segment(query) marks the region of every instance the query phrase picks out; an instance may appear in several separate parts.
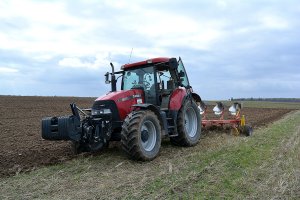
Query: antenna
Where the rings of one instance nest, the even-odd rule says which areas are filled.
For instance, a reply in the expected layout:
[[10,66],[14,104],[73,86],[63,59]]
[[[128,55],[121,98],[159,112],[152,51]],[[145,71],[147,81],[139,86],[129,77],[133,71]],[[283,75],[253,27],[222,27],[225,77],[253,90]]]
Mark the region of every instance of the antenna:
[[132,47],[129,59],[128,64],[130,63],[133,50],[133,49]]

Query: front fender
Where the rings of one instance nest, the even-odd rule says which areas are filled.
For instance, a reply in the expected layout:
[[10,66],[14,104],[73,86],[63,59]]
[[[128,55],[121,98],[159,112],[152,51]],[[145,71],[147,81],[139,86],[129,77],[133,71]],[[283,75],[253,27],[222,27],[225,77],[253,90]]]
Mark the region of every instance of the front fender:
[[160,109],[156,106],[152,104],[133,104],[135,105],[131,105],[133,106],[131,107],[138,108],[145,110],[147,109],[153,111],[159,118],[160,116]]
[[200,96],[198,94],[193,92],[192,95],[192,96],[196,103],[197,102],[201,102],[202,101]]
[[162,126],[162,130],[164,130],[166,135],[167,132],[168,134],[168,130],[166,114],[165,112],[160,110],[159,107],[156,106],[152,104],[134,104],[136,105],[132,105],[132,107],[137,108],[139,108],[143,110],[150,110],[154,112],[157,116],[159,120],[160,121]]

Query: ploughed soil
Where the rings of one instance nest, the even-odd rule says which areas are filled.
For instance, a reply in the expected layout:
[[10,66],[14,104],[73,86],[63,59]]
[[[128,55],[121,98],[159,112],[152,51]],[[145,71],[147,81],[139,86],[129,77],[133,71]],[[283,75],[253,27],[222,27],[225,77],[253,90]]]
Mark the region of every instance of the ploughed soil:
[[[75,102],[80,108],[90,108],[96,98],[64,97],[35,97],[13,96],[0,96],[0,177],[11,175],[33,170],[41,166],[46,165],[60,163],[73,158],[77,156],[73,154],[69,141],[46,141],[41,138],[41,118],[49,116],[57,116],[70,115],[71,113],[69,104]],[[285,114],[292,111],[288,109],[248,108],[243,108],[242,111],[246,118],[246,122],[250,124],[255,128],[266,125],[269,123],[279,119]],[[210,113],[208,116],[213,117]],[[224,116],[227,118],[228,114]]]

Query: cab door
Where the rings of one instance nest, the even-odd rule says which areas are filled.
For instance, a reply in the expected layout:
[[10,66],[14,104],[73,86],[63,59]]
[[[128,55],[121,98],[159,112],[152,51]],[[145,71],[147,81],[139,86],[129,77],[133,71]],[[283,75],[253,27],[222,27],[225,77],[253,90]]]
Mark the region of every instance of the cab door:
[[178,66],[177,70],[179,77],[181,80],[182,86],[188,88],[186,87],[190,86],[186,71],[182,61],[180,57],[179,56]]

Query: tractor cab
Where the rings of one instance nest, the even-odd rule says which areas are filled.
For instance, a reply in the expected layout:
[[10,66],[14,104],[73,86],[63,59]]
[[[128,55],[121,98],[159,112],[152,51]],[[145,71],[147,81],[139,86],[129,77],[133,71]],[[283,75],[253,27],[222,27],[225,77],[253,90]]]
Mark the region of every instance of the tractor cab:
[[174,58],[157,58],[149,60],[143,62],[124,65],[121,67],[124,71],[123,77],[121,85],[121,90],[125,90],[140,89],[143,91],[145,102],[143,103],[151,104],[159,106],[163,108],[168,108],[169,100],[171,94],[174,90],[180,86],[188,88],[189,87],[189,83],[184,66],[181,59],[178,61]]

